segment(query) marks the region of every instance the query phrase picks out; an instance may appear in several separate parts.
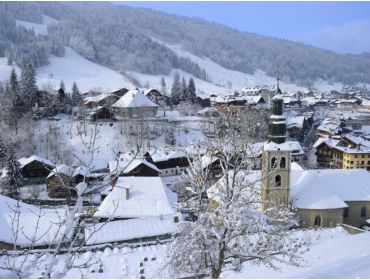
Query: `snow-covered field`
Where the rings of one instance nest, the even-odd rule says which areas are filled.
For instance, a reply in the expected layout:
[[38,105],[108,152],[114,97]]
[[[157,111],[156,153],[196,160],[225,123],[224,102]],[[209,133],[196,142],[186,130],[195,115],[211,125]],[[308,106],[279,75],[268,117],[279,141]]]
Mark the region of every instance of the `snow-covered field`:
[[[222,278],[370,278],[370,268],[369,264],[370,253],[366,245],[370,240],[370,233],[363,233],[352,236],[340,227],[334,229],[312,230],[300,231],[300,235],[310,236],[312,243],[310,250],[302,256],[304,260],[301,267],[277,264],[279,271],[249,263],[245,264],[241,272],[224,272]],[[165,267],[166,261],[166,245],[159,244],[135,248],[125,247],[116,247],[99,250],[95,252],[90,251],[79,254],[74,264],[78,265],[90,260],[93,265],[86,268],[72,269],[63,276],[64,264],[68,256],[60,254],[55,261],[56,267],[51,274],[51,278],[61,277],[66,278],[139,278],[143,276],[147,278],[168,278]],[[36,262],[35,257],[31,257],[28,262],[29,272],[29,277],[38,278],[44,270],[46,262],[50,261],[50,256],[46,255]],[[8,272],[0,270],[0,277],[4,278],[13,276]],[[4,258],[0,257],[0,265]]]
[[46,35],[47,35],[47,28],[49,25],[56,24],[58,21],[53,18],[49,17],[50,16],[43,15],[42,19],[43,23],[41,24],[34,23],[25,21],[17,20],[16,21],[16,27],[21,26],[27,29],[31,29],[34,30],[35,34]]
[[49,60],[49,65],[42,67],[37,70],[37,79],[38,85],[41,89],[45,85],[50,84],[55,88],[59,86],[61,80],[63,80],[67,89],[70,90],[74,81],[76,82],[81,92],[85,92],[91,89],[99,89],[100,91],[107,92],[123,87],[131,89],[135,87],[127,78],[118,72],[99,65],[88,60],[83,57],[70,48],[66,47],[65,57],[58,57],[52,56]]

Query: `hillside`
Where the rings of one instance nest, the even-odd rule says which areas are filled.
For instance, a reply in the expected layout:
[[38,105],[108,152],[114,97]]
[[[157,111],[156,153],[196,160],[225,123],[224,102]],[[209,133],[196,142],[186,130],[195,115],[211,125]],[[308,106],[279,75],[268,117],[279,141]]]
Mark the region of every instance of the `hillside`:
[[[147,9],[138,9],[112,5],[108,3],[50,2],[4,3],[0,4],[0,56],[6,56],[20,65],[25,61],[31,61],[38,67],[48,65],[52,57],[65,57],[64,46],[68,46],[88,60],[116,71],[132,75],[144,85],[147,79],[153,87],[155,80],[163,76],[170,79],[176,69],[188,76],[197,77],[202,88],[217,92],[225,92],[231,83],[231,89],[239,89],[243,86],[257,84],[271,84],[279,68],[282,79],[288,85],[310,87],[337,88],[344,84],[370,83],[370,54],[354,55],[343,55],[299,43],[239,31],[217,24],[210,23],[203,20],[172,15]],[[41,27],[46,18],[50,24],[47,28]]]

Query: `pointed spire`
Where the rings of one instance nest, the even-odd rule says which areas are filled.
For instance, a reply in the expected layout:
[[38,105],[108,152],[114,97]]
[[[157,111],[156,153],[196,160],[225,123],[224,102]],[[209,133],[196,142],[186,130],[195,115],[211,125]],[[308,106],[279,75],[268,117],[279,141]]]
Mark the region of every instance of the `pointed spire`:
[[282,93],[279,86],[279,80],[280,82],[279,75],[279,71],[278,69],[277,78],[277,84],[275,92],[277,94],[282,94]]

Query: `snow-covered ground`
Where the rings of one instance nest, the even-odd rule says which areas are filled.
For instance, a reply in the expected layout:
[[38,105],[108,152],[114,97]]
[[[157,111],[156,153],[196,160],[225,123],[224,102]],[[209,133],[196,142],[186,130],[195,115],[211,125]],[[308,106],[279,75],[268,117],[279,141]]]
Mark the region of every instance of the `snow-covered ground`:
[[[340,227],[334,229],[312,230],[301,231],[297,234],[311,237],[312,244],[311,249],[302,256],[304,260],[301,267],[277,264],[279,271],[249,263],[245,263],[241,272],[223,272],[222,278],[370,278],[370,268],[369,264],[370,253],[366,245],[370,240],[370,233],[363,233],[352,236]],[[62,275],[64,265],[67,255],[59,255],[56,260],[56,267],[51,274],[51,278],[61,277],[66,278],[137,278],[143,276],[147,278],[169,278],[165,268],[166,260],[166,245],[159,244],[135,248],[125,247],[116,247],[99,250],[95,252],[89,251],[78,255],[74,265],[81,264],[89,260],[96,263],[87,268],[73,269]],[[38,278],[44,270],[46,263],[50,261],[51,256],[45,255],[39,261],[34,257],[30,258],[26,265],[29,266],[29,277]],[[4,278],[13,276],[8,272],[0,270],[0,277]],[[1,264],[5,257],[0,257]]]
[[55,88],[59,86],[61,80],[63,80],[67,89],[70,90],[74,81],[76,82],[81,92],[85,92],[91,89],[98,89],[104,92],[108,92],[123,87],[131,89],[135,87],[127,78],[118,72],[89,61],[70,48],[66,47],[65,57],[58,57],[52,56],[49,60],[50,63],[46,66],[42,67],[37,70],[37,82],[39,87],[41,88],[45,85],[51,84],[50,85]]
[[368,249],[364,244],[368,244],[370,240],[370,233],[363,233],[355,235],[350,235],[338,229],[332,229],[325,232],[317,231],[316,236],[310,249],[304,256],[305,261],[302,267],[296,267],[285,265],[281,267],[280,271],[276,271],[265,267],[256,267],[249,263],[245,265],[240,273],[230,272],[224,273],[223,278],[315,278],[370,278],[370,268],[369,264],[370,253]]
[[42,18],[43,23],[41,24],[34,23],[25,21],[17,20],[16,19],[16,24],[17,28],[19,26],[25,27],[23,28],[34,30],[35,34],[46,35],[47,35],[47,28],[49,25],[56,24],[58,21],[55,19],[45,15],[43,15]]

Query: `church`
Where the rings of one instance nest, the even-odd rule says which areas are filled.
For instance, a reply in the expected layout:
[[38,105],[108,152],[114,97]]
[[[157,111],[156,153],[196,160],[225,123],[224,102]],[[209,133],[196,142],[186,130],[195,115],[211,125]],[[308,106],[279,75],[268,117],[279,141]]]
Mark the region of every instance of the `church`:
[[264,202],[262,208],[266,209],[271,202],[294,209],[300,218],[299,227],[332,227],[342,224],[358,227],[365,225],[370,217],[370,173],[364,169],[328,169],[306,170],[291,160],[291,149],[286,142],[286,122],[283,112],[283,100],[278,82],[275,95],[272,101],[272,113],[269,119],[269,141],[264,144],[262,156],[262,176],[261,197]]

